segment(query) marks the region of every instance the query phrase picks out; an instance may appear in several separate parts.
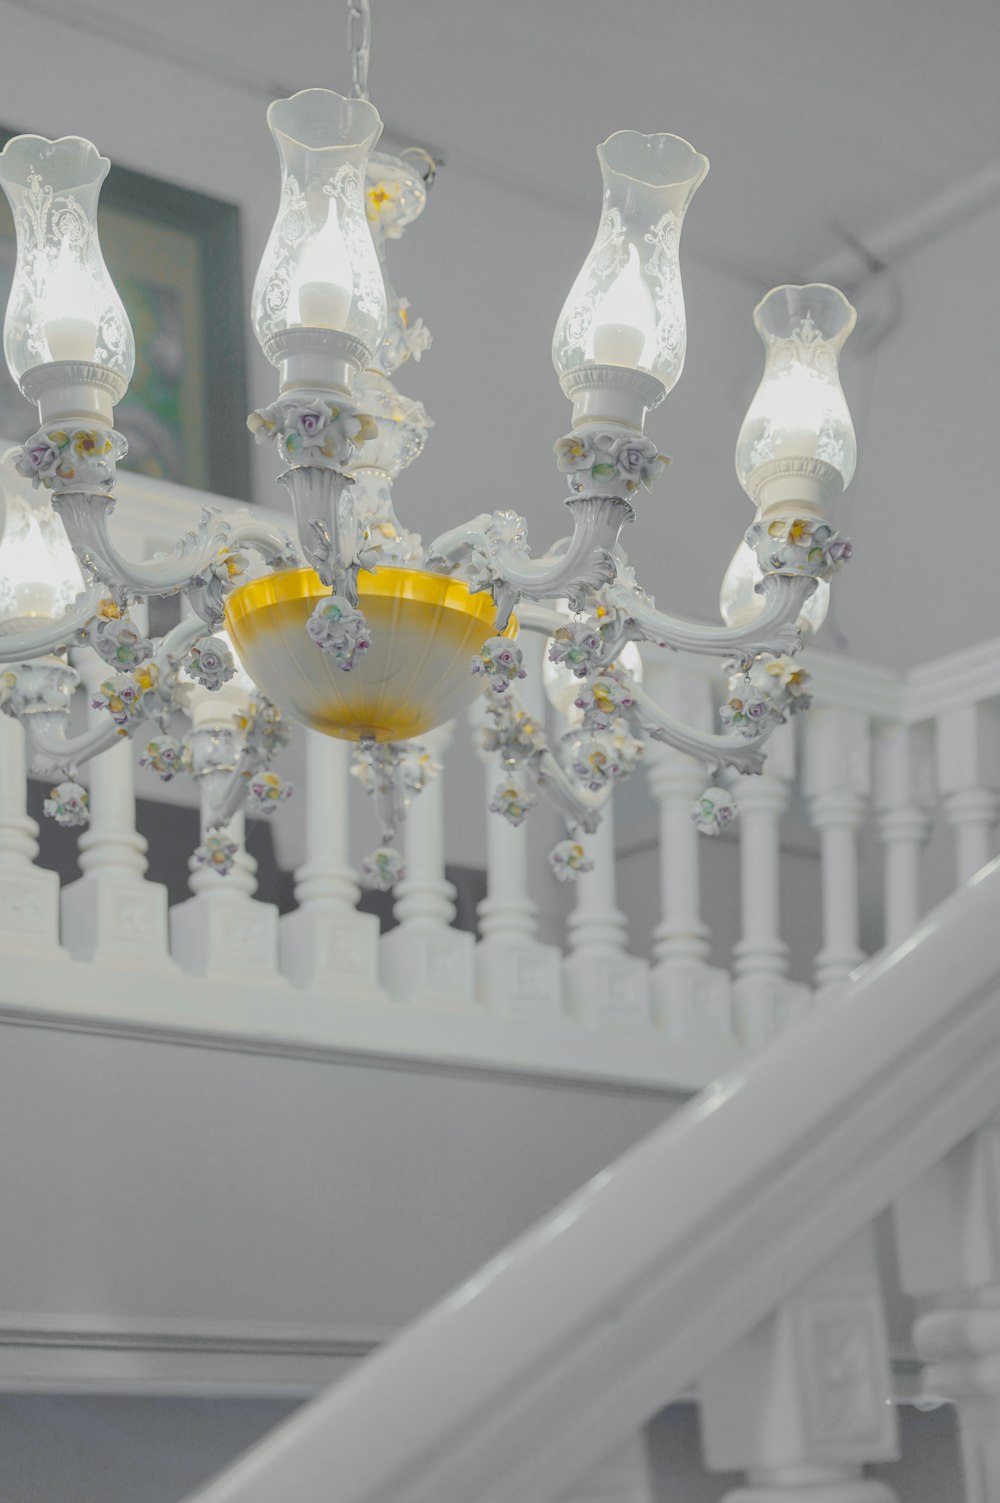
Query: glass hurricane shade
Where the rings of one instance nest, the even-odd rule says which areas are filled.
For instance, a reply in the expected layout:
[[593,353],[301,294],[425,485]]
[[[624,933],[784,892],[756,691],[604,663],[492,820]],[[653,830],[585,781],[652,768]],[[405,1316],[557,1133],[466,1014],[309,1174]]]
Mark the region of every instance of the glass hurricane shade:
[[[481,692],[482,679],[470,671],[470,660],[495,633],[496,610],[488,593],[471,594],[464,582],[418,570],[380,567],[377,573],[361,571],[358,582],[359,603],[371,632],[371,644],[346,673],[310,639],[305,626],[316,605],[330,593],[311,569],[288,570],[265,576],[234,590],[227,598],[226,621],[230,638],[258,688],[285,713],[313,729],[344,740],[397,741],[420,735],[467,709]],[[504,636],[516,637],[517,625],[513,618]]]
[[736,468],[741,485],[749,491],[750,477],[762,466],[783,458],[820,459],[839,472],[845,489],[853,477],[857,456],[855,432],[839,378],[839,354],[856,321],[856,311],[839,290],[822,283],[802,286],[782,286],[771,290],[754,311],[754,322],[766,350],[764,374],[742,424],[737,441]]
[[[720,593],[720,613],[725,624],[732,628],[739,628],[749,624],[759,616],[765,607],[764,597],[756,592],[756,585],[762,578],[762,571],[755,553],[742,539],[725,573]],[[817,633],[824,622],[829,609],[830,597],[830,583],[820,579],[816,589],[806,602],[797,622],[800,629]]]
[[631,130],[616,133],[596,149],[603,182],[602,212],[596,239],[558,318],[552,348],[553,363],[560,378],[581,365],[614,365],[650,372],[670,391],[682,372],[686,349],[686,323],[679,263],[679,241],[685,211],[708,170],[708,160],[683,139],[669,134],[645,135]]
[[31,134],[10,139],[0,156],[0,183],[11,206],[16,234],[16,262],[4,326],[4,348],[9,370],[18,383],[27,371],[55,361],[90,362],[115,373],[127,387],[136,361],[131,325],[104,262],[98,237],[97,212],[100,189],[111,165],[90,142],[75,136],[52,141]]
[[34,619],[58,619],[84,588],[83,573],[47,492],[36,490],[15,470],[16,449],[11,448],[0,457],[0,634],[21,622]]
[[270,359],[272,337],[297,327],[335,330],[356,338],[371,353],[377,349],[386,328],[386,300],[380,267],[367,219],[365,179],[369,156],[383,129],[378,113],[367,100],[347,99],[329,90],[311,89],[272,103],[266,117],[280,157],[282,186],[279,209],[257,273],[252,300],[252,318],[256,337]]

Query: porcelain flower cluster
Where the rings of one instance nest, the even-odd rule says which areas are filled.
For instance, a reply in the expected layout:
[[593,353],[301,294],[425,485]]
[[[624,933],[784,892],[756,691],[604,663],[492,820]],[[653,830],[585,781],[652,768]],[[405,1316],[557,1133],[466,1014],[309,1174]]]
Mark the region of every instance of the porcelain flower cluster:
[[569,477],[570,490],[580,493],[587,491],[598,495],[602,486],[619,485],[629,494],[641,487],[649,489],[664,470],[670,459],[658,452],[655,444],[643,435],[617,432],[581,430],[559,439],[554,447],[559,471]]
[[348,463],[361,445],[377,436],[377,428],[372,418],[346,402],[337,406],[319,395],[283,396],[266,408],[254,411],[247,420],[247,426],[259,443],[275,439],[283,458],[291,464],[341,468]]
[[825,521],[799,518],[778,518],[769,522],[764,517],[751,526],[746,533],[746,542],[756,552],[761,568],[765,573],[772,572],[827,580],[854,556],[852,544]]

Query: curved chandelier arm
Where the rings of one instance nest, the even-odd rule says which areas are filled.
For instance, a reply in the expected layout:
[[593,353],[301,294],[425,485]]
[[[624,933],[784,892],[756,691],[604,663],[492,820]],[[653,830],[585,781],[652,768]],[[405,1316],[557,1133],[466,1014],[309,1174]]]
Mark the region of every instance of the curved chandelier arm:
[[610,785],[598,794],[582,788],[568,775],[555,755],[547,748],[524,765],[528,774],[550,804],[564,819],[570,828],[578,827],[588,834],[595,832],[599,826],[605,808],[609,802],[612,790]]
[[107,594],[107,588],[98,582],[88,586],[77,598],[73,605],[63,616],[39,625],[10,632],[0,636],[0,663],[18,663],[54,652],[72,643],[78,630],[83,629],[93,618],[101,601]]
[[65,717],[57,711],[51,714],[33,718],[21,723],[25,725],[32,768],[36,773],[73,776],[79,765],[104,752],[117,743],[123,734],[113,722],[94,726],[74,737],[65,736]]
[[768,717],[761,730],[752,736],[728,735],[700,731],[664,711],[644,689],[629,678],[628,691],[633,701],[633,715],[651,736],[718,769],[730,767],[745,775],[762,771],[766,755],[763,748],[772,731],[781,720],[777,717]]
[[450,573],[457,570],[466,576],[473,592],[490,590],[497,608],[496,631],[504,631],[521,594],[541,601],[556,596],[568,598],[572,610],[583,609],[588,592],[612,583],[617,570],[613,552],[623,525],[635,517],[631,505],[620,497],[571,497],[566,503],[573,513],[573,533],[558,556],[533,559],[528,552],[526,526],[522,518],[512,511],[482,514],[467,526],[454,529],[435,540],[427,550],[426,565]]
[[110,537],[109,518],[115,503],[111,497],[82,492],[72,492],[53,496],[53,505],[63,521],[70,543],[87,572],[109,586],[146,595],[160,595],[207,585],[214,579],[226,582],[246,570],[238,552],[243,546],[255,549],[269,565],[295,567],[300,560],[289,538],[270,523],[243,511],[226,517],[206,507],[198,530],[187,533],[170,554],[147,561],[129,559],[121,553]]
[[617,607],[629,619],[609,640],[605,657],[611,663],[628,639],[648,640],[660,646],[706,655],[750,657],[766,652],[777,656],[794,655],[802,647],[802,635],[796,623],[806,602],[816,589],[816,579],[776,574],[764,575],[759,591],[764,597],[764,608],[754,620],[741,627],[710,626],[662,613],[629,586],[619,581],[607,591],[609,603]]
[[[109,715],[107,720],[71,737],[66,735],[71,695],[78,681],[77,674],[64,663],[22,666],[30,675],[48,675],[37,691],[42,701],[23,714],[13,711],[25,729],[33,768],[39,772],[72,775],[78,766],[107,750],[124,736],[131,737],[148,718],[148,710],[131,715],[127,720]],[[139,665],[132,677],[136,682],[144,674],[152,690],[140,691],[132,702],[138,706],[155,697],[157,710],[168,710],[173,677],[179,664],[191,647],[204,633],[204,623],[195,616],[180,623],[162,639],[149,661]]]

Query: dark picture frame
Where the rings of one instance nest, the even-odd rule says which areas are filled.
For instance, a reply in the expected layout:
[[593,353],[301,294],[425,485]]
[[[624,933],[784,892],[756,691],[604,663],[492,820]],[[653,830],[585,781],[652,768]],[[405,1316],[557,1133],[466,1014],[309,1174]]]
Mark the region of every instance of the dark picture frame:
[[[113,163],[101,192],[99,222],[103,254],[134,327],[137,352],[136,377],[118,410],[117,422],[133,449],[121,466],[245,502],[251,501],[250,437],[246,429],[247,393],[245,332],[248,316],[243,287],[240,210],[237,205]],[[28,436],[38,419],[0,361],[0,434],[13,440]],[[0,194],[0,307],[5,307],[14,260],[14,230],[8,204]],[[0,127],[0,148],[18,132]]]

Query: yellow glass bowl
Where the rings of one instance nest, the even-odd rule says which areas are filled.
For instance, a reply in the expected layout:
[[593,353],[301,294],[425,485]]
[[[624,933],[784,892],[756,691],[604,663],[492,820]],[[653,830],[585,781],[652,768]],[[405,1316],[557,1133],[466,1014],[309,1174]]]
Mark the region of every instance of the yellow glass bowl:
[[[306,624],[318,602],[331,593],[311,568],[275,572],[233,590],[226,599],[226,627],[245,668],[264,694],[288,715],[325,734],[353,741],[367,738],[382,742],[412,738],[453,718],[471,704],[481,690],[482,679],[472,674],[472,657],[496,631],[496,611],[489,593],[471,594],[465,582],[418,570],[383,567],[376,573],[361,571],[358,582],[359,604],[371,632],[371,645],[348,672],[341,669],[307,635]],[[513,617],[502,636],[517,637],[517,621]]]

